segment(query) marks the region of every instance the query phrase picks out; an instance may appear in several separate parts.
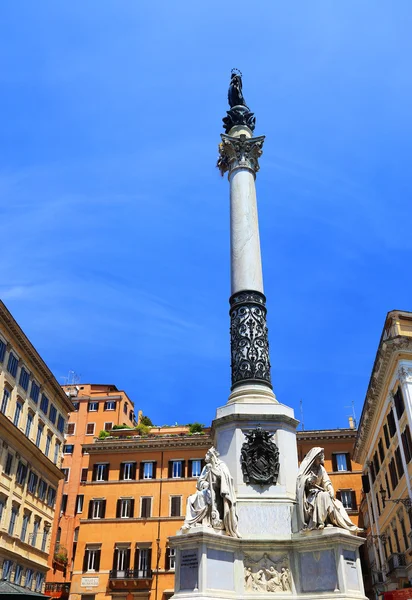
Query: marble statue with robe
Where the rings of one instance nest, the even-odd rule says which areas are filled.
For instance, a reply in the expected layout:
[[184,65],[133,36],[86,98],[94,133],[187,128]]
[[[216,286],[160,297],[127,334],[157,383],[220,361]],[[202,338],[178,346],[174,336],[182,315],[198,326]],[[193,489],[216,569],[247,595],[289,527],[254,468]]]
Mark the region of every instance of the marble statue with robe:
[[332,484],[324,467],[324,448],[316,447],[310,450],[300,465],[297,481],[297,496],[301,529],[305,530],[318,529],[333,526],[339,527],[355,533],[361,531],[350,519],[342,503],[336,498]]
[[186,509],[186,516],[182,530],[183,534],[198,524],[209,526],[216,530],[225,531],[228,536],[239,537],[237,526],[236,499],[232,477],[226,464],[219,458],[219,454],[216,449],[212,447],[207,451],[205,459],[205,465],[197,481],[197,491],[188,498]]

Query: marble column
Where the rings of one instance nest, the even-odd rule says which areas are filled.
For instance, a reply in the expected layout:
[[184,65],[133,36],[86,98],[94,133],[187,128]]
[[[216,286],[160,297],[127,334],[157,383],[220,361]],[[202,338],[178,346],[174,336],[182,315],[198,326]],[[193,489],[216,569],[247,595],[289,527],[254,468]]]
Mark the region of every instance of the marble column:
[[230,185],[230,229],[231,251],[231,295],[230,299],[231,341],[232,393],[229,398],[229,403],[237,401],[276,402],[271,382],[268,335],[266,320],[266,299],[264,295],[257,206],[255,180],[265,136],[252,137],[252,131],[245,125],[235,125],[225,134],[221,135],[222,141],[219,147],[220,156],[218,166],[223,176],[227,172]]

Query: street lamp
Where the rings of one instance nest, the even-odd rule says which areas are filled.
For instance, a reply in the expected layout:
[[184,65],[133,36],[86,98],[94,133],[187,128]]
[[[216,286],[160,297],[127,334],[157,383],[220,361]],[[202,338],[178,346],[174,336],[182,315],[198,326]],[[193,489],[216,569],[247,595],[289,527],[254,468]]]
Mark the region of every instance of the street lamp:
[[412,501],[410,497],[397,499],[387,498],[387,492],[383,487],[381,483],[380,487],[379,492],[381,496],[384,507],[386,501],[390,502],[394,502],[396,504],[403,504],[403,505],[407,511],[407,512],[412,514]]

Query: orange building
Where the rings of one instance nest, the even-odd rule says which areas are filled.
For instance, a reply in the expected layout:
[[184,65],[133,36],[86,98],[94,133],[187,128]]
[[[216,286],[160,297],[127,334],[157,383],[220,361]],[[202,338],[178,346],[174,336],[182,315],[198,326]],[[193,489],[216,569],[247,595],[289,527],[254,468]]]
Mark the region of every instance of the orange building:
[[360,464],[354,462],[352,458],[354,445],[357,433],[356,429],[350,428],[346,429],[297,431],[298,459],[300,463],[311,448],[316,446],[323,447],[325,451],[325,468],[330,478],[337,497],[344,505],[353,523],[358,525],[359,519],[359,509],[361,501],[362,485],[362,469]]
[[109,432],[114,426],[125,425],[133,428],[136,424],[133,404],[124,391],[119,391],[115,385],[91,384],[79,384],[62,386],[66,394],[72,400],[75,410],[69,416],[63,454],[62,470],[64,474],[64,480],[60,483],[57,504],[60,509],[59,516],[55,521],[52,535],[49,565],[50,569],[46,577],[46,593],[55,597],[67,598],[70,590],[71,576],[76,550],[80,519],[84,514],[84,497],[82,484],[86,480],[89,466],[89,455],[83,450],[82,445],[92,442],[102,430]]
[[87,480],[82,483],[81,493],[84,498],[70,590],[70,600],[100,600],[104,598],[132,599],[147,598],[154,600],[164,600],[173,594],[174,584],[174,554],[167,544],[168,537],[175,534],[182,524],[187,498],[195,491],[196,479],[200,474],[205,454],[212,443],[208,434],[189,434],[188,426],[167,428],[152,428],[149,434],[143,436],[132,430],[116,430],[111,437],[84,445],[83,450],[87,453],[89,460]]

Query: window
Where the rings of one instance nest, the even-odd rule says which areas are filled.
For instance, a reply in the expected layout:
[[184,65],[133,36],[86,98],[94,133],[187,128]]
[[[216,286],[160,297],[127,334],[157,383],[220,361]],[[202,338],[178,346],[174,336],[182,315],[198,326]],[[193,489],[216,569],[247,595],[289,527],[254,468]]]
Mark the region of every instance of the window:
[[48,434],[46,440],[45,452],[45,456],[48,457],[51,445],[52,439],[52,435],[50,434]]
[[200,460],[192,460],[191,463],[191,477],[199,477],[202,469],[202,461]]
[[49,487],[47,495],[47,504],[49,507],[53,507],[55,503],[56,495],[56,490],[50,486]]
[[65,421],[62,415],[59,415],[58,418],[57,424],[57,428],[60,433],[63,433],[64,431],[65,425]]
[[151,510],[152,498],[150,497],[142,497],[141,500],[141,518],[150,518],[151,516]]
[[122,498],[117,501],[116,514],[116,518],[133,518],[134,514],[134,498]]
[[412,440],[409,425],[406,425],[404,432],[401,434],[403,449],[404,449],[405,459],[408,464],[411,461],[412,457]]
[[28,390],[29,380],[29,374],[27,370],[23,367],[22,366],[20,373],[19,381],[19,385],[26,391]]
[[0,338],[0,362],[3,362],[4,360],[6,349],[6,343],[2,340]]
[[87,482],[88,470],[88,468],[82,468],[81,473],[81,477],[80,481],[83,482]]
[[8,453],[5,466],[4,471],[6,475],[10,475],[11,474],[13,459],[13,455],[10,453]]
[[36,446],[39,447],[40,447],[42,435],[44,427],[44,425],[40,423],[39,422],[38,426],[36,438]]
[[16,483],[22,486],[24,486],[25,480],[26,480],[27,470],[27,465],[26,465],[21,461],[19,461],[16,474]]
[[22,526],[20,538],[22,542],[25,542],[26,538],[27,531],[29,523],[30,517],[30,513],[25,512],[23,516]]
[[10,392],[6,389],[4,389],[2,401],[0,409],[3,414],[6,414],[7,407],[10,396]]
[[40,409],[46,416],[48,412],[49,401],[48,397],[44,394],[42,394],[40,405]]
[[57,464],[60,451],[61,443],[57,440],[56,439],[54,450],[54,455],[53,460],[54,464]]
[[176,552],[177,551],[173,548],[168,548],[170,547],[166,548],[166,562],[165,569],[168,570],[175,570]]
[[67,434],[70,435],[74,435],[75,431],[75,423],[68,423],[67,430]]
[[182,473],[183,469],[182,468],[182,462],[184,462],[180,460],[178,461],[171,461],[171,477],[174,478],[180,478],[183,476]]
[[19,585],[21,584],[21,581],[23,572],[23,568],[21,565],[17,564],[16,567],[14,579],[14,584]]
[[381,514],[381,509],[379,500],[379,496],[377,492],[375,495],[376,503],[379,517]]
[[26,569],[25,583],[25,587],[29,589],[31,589],[33,581],[33,574],[34,574],[32,569]]
[[399,553],[401,552],[399,540],[398,533],[396,526],[395,527],[394,525],[393,530],[395,541],[397,552]]
[[128,405],[126,402],[123,407],[123,411],[125,415],[126,414],[127,416],[128,409]]
[[399,386],[393,397],[394,399],[395,408],[397,415],[398,419],[400,419],[405,409],[405,406],[402,392],[400,387]]
[[408,549],[409,545],[408,535],[407,534],[404,520],[403,516],[399,518],[399,519],[401,527],[403,541],[404,545],[404,549],[405,551]]
[[76,500],[76,514],[81,513],[82,513],[83,509],[84,500],[84,496],[82,493],[81,495],[77,495]]
[[66,454],[73,454],[74,446],[73,444],[65,444],[63,447],[63,453]]
[[9,522],[8,531],[9,535],[13,535],[16,522],[18,515],[19,510],[17,506],[13,505],[12,507],[10,520]]
[[389,464],[389,470],[392,486],[392,488],[394,491],[398,483],[398,478],[396,470],[395,465],[394,459],[392,458]]
[[18,427],[23,406],[20,402],[16,402],[15,413],[14,412],[13,424],[17,427]]
[[99,571],[100,563],[100,554],[101,550],[98,548],[88,547],[85,551],[83,566],[83,572],[94,572]]
[[65,513],[67,508],[68,496],[67,494],[63,494],[62,496],[61,507],[60,509],[61,513]]
[[61,470],[64,475],[64,482],[68,482],[69,481],[69,477],[70,469],[68,468],[62,468]]
[[388,428],[386,424],[385,423],[383,427],[385,442],[387,450],[388,449],[390,445],[390,439],[388,431]]
[[376,475],[378,473],[380,469],[380,465],[378,457],[378,454],[376,450],[373,457],[373,459],[375,470]]
[[33,415],[30,411],[27,416],[27,418],[25,432],[26,437],[30,437],[31,430],[33,422]]
[[93,468],[93,475],[92,480],[95,481],[108,481],[109,466],[106,462],[105,464],[95,464]]
[[391,491],[387,474],[385,472],[385,477],[386,487],[388,498],[391,498]]
[[77,412],[79,409],[79,404],[81,403],[77,402],[73,402],[74,411]]
[[390,436],[393,437],[396,431],[396,426],[394,417],[392,409],[391,409],[387,416],[387,421],[389,429]]
[[89,502],[89,508],[88,519],[101,519],[105,517],[106,504],[106,500],[102,499],[94,499]]
[[135,480],[136,476],[136,463],[134,462],[127,462],[125,463],[121,463],[120,470],[120,479],[123,480]]
[[95,423],[88,423],[86,427],[86,435],[93,435],[95,431]]
[[141,548],[137,547],[135,553],[135,568],[138,572],[138,578],[146,577],[150,576],[151,572],[151,547]]
[[332,458],[333,470],[336,471],[345,471],[349,470],[348,467],[348,455],[345,453],[339,453],[335,454],[332,454]]
[[41,593],[42,591],[43,584],[44,580],[44,574],[39,572],[38,572],[36,576],[35,587],[35,591]]
[[88,411],[90,412],[94,412],[98,411],[98,402],[89,402],[88,405]]
[[106,422],[104,425],[104,430],[107,431],[111,431],[113,426],[113,422]]
[[395,451],[395,457],[396,463],[399,479],[401,479],[404,473],[404,470],[401,456],[400,449],[398,446]]
[[179,516],[181,516],[181,496],[171,496],[170,511],[170,516],[174,517]]
[[153,479],[153,462],[144,462],[143,465],[143,479]]
[[50,530],[46,527],[44,527],[42,536],[41,549],[44,553],[46,549],[47,538],[49,531]]
[[50,406],[49,415],[49,419],[53,424],[53,426],[56,422],[57,415],[57,411],[56,407],[52,404]]
[[130,566],[130,547],[117,547],[114,552],[113,563],[113,570],[114,570],[121,574],[125,572]]
[[38,402],[38,401],[40,389],[39,385],[34,381],[33,380],[31,384],[30,397],[36,405]]
[[44,501],[46,496],[47,487],[47,483],[42,479],[40,479],[38,490],[38,496],[41,501]]
[[30,471],[30,473],[28,483],[28,492],[32,494],[35,494],[36,492],[38,480],[38,476],[32,471]]
[[8,581],[10,580],[11,575],[13,566],[13,562],[10,560],[4,560],[3,564],[3,568],[2,579]]
[[104,409],[105,411],[110,410],[115,410],[116,408],[116,402],[114,401],[106,401],[104,404]]
[[8,372],[14,377],[16,377],[18,365],[18,358],[11,352],[10,351],[7,367]]
[[376,475],[373,461],[370,462],[369,468],[371,476],[372,482],[374,483],[376,479]]
[[7,498],[3,496],[0,496],[0,526],[1,524],[3,515],[5,506],[6,506]]

